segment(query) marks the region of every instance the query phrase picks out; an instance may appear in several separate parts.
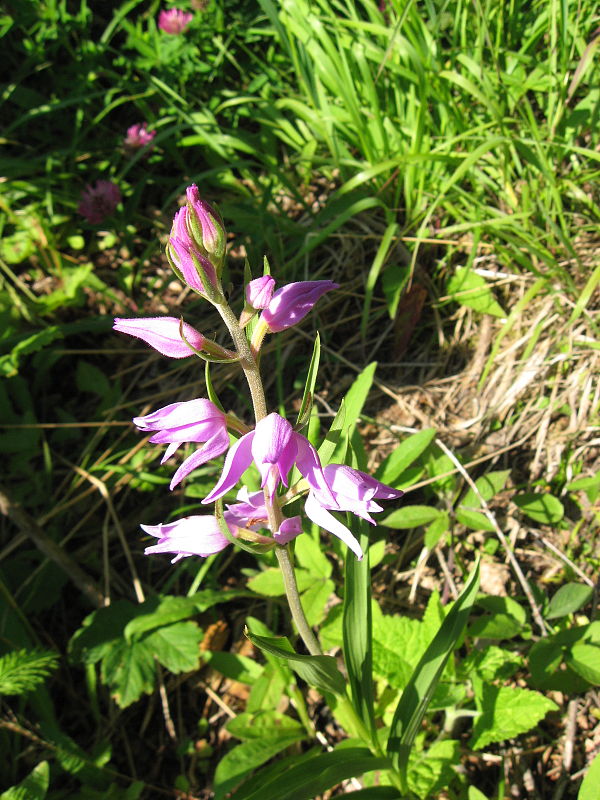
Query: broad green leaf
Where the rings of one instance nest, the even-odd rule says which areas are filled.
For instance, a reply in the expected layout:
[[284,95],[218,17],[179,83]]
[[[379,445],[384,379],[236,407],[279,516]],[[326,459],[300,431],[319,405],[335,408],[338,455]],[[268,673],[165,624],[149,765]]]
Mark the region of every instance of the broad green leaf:
[[243,712],[227,722],[225,726],[230,734],[241,740],[252,740],[265,738],[270,739],[276,739],[280,734],[287,735],[292,733],[299,734],[299,738],[306,736],[306,732],[300,722],[283,713],[273,710],[261,710],[254,712]]
[[319,541],[311,535],[306,534],[297,538],[294,543],[294,555],[297,562],[313,576],[323,578],[329,578],[332,573],[332,565],[330,561],[324,553]]
[[264,670],[264,666],[258,663],[251,658],[235,653],[224,651],[205,651],[203,654],[203,660],[211,665],[211,667],[225,676],[233,680],[252,685],[260,678]]
[[155,665],[152,648],[144,641],[136,641],[129,645],[123,638],[114,642],[110,650],[103,656],[101,673],[102,681],[110,687],[112,696],[121,708],[125,708],[140,698],[143,693],[149,694],[153,691],[155,684]]
[[473,271],[463,267],[457,267],[455,273],[449,280],[447,284],[447,293],[451,299],[478,312],[492,315],[499,318],[506,318],[507,314],[495,299],[490,287],[485,279]]
[[535,493],[531,492],[513,496],[512,500],[525,514],[535,521],[544,524],[552,525],[557,523],[564,517],[564,507],[560,500],[552,495],[547,493]]
[[[500,470],[487,473],[476,480],[475,485],[482,498],[487,502],[504,489],[508,478],[510,474],[510,470]],[[459,505],[469,508],[476,509],[480,508],[480,501],[473,489],[469,488],[461,500]]]
[[445,512],[429,506],[416,505],[408,506],[404,506],[398,510],[391,513],[385,519],[378,521],[381,526],[397,529],[409,529],[423,525],[427,525],[437,519],[445,517]]
[[582,677],[591,684],[596,686],[600,685],[600,647],[594,644],[580,643],[572,646],[566,657],[566,663],[569,666]]
[[221,760],[217,766],[214,779],[214,800],[221,800],[252,771],[295,742],[303,738],[303,734],[295,730],[271,739],[266,738],[245,741],[231,749]]
[[[269,567],[250,579],[247,583],[248,588],[254,592],[263,596],[274,597],[285,595],[285,588],[280,569],[275,567]],[[306,570],[298,568],[296,571],[296,577],[299,591],[301,592],[309,587],[314,581],[314,577]]]
[[424,537],[424,544],[429,550],[433,550],[444,535],[449,529],[450,522],[448,514],[443,511],[441,516],[431,522],[426,529]]
[[94,365],[80,358],[77,363],[76,374],[75,376],[77,389],[81,392],[89,392],[97,395],[102,398],[108,395],[110,391],[110,384],[104,372]]
[[589,688],[589,683],[585,680],[566,663],[566,658],[571,647],[576,644],[588,641],[600,644],[600,623],[593,623],[589,625],[571,627],[566,630],[544,637],[534,644],[529,653],[529,667],[532,685],[544,690],[557,690],[573,693],[583,692]]
[[144,642],[161,664],[174,673],[187,672],[198,669],[200,651],[199,646],[204,634],[193,621],[175,623],[171,625],[162,627],[144,637]]
[[469,635],[473,637],[498,640],[509,639],[523,632],[526,627],[526,613],[522,606],[509,597],[484,596],[477,599],[476,605],[489,613],[477,619],[473,620],[469,626]]
[[139,609],[127,600],[117,600],[107,607],[99,609],[88,615],[83,621],[82,626],[72,637],[68,647],[70,658],[75,662],[79,661],[90,664],[98,661],[111,649],[114,642],[120,640],[126,626],[136,615]]
[[435,742],[424,751],[418,753],[412,752],[409,761],[407,773],[407,781],[409,790],[422,800],[427,800],[432,797],[436,797],[440,791],[447,787],[455,775],[454,767],[459,761],[460,746],[458,741],[448,739]]
[[327,465],[331,462],[333,454],[336,449],[341,442],[345,424],[346,414],[346,409],[344,400],[342,401],[339,408],[323,441],[318,449],[318,455],[323,466]]
[[598,787],[600,784],[600,754],[598,754],[592,762],[583,780],[578,793],[577,800],[597,800],[598,792]]
[[468,800],[489,800],[480,790],[473,786],[470,786],[468,790]]
[[58,326],[49,326],[39,331],[24,338],[14,346],[11,352],[0,356],[0,375],[7,377],[13,377],[18,374],[21,357],[41,350],[55,340],[64,336],[63,330]]
[[271,664],[267,664],[264,669],[262,674],[253,684],[246,705],[247,712],[255,712],[261,710],[270,710],[276,707],[285,694],[289,681],[282,669],[278,669]]
[[565,488],[569,491],[585,491],[597,488],[600,484],[600,471],[591,476],[580,477],[568,483]]
[[136,617],[127,624],[123,632],[126,640],[131,641],[150,631],[188,618],[198,613],[198,606],[193,597],[164,596],[166,597],[155,596],[138,605]]
[[577,611],[591,599],[593,592],[593,588],[585,584],[572,582],[561,586],[551,599],[545,616],[548,620],[566,616]]
[[311,627],[315,627],[322,622],[326,614],[327,605],[335,589],[335,585],[333,580],[319,578],[313,579],[313,583],[301,594],[301,602],[308,622]]
[[455,514],[457,521],[469,529],[477,531],[488,531],[492,532],[496,530],[495,526],[485,514],[481,512],[460,507],[456,509]]
[[410,753],[415,738],[441,675],[447,662],[466,626],[469,615],[477,594],[479,583],[479,564],[478,562],[464,588],[445,618],[437,634],[423,655],[403,692],[395,712],[388,741],[388,752],[392,758],[395,766],[405,777]]
[[320,335],[317,331],[313,347],[313,350],[305,386],[296,424],[298,426],[303,426],[307,423],[310,416],[313,403],[314,393],[320,358]]
[[519,654],[494,645],[490,645],[482,649],[474,649],[460,665],[466,674],[474,672],[485,681],[489,682],[500,679],[507,680],[523,665],[523,659]]
[[375,477],[385,484],[392,485],[404,473],[407,468],[413,464],[426,449],[436,436],[436,430],[432,428],[412,434],[398,445],[389,456],[385,458],[375,473]]
[[283,660],[307,683],[323,692],[330,692],[344,696],[346,688],[346,681],[338,669],[334,657],[322,655],[317,656],[301,655],[295,653],[289,641],[284,637],[270,637],[258,636],[248,632],[246,634],[252,643],[263,651]]
[[49,765],[47,761],[42,761],[18,784],[9,788],[0,794],[0,800],[44,800],[47,793],[49,782]]
[[371,387],[377,363],[373,362],[366,367],[353,382],[346,394],[343,401],[344,411],[342,415],[342,405],[335,418],[329,433],[318,451],[321,462],[324,466],[332,461],[336,463],[344,463],[346,447],[351,437]]
[[548,712],[557,709],[556,703],[537,692],[525,689],[509,687],[498,687],[484,682],[481,687],[482,697],[476,697],[477,705],[481,712],[474,725],[471,746],[474,750],[479,750],[494,742],[500,742],[531,730]]
[[252,780],[252,791],[245,791],[244,785],[231,795],[231,800],[289,800],[312,800],[327,790],[349,778],[359,776],[371,771],[389,768],[390,764],[389,759],[373,757],[367,748],[357,747],[338,747],[333,752],[316,754],[308,759],[299,759],[297,755],[286,763],[287,769],[274,770],[271,776],[264,778],[260,772]]
[[371,579],[368,540],[365,521],[354,518],[350,523],[352,532],[357,536],[365,554],[364,558],[359,562],[348,549],[345,559],[345,570],[343,614],[342,623],[344,660],[348,674],[353,705],[364,724],[370,731],[375,732],[374,704],[372,666],[372,624]]

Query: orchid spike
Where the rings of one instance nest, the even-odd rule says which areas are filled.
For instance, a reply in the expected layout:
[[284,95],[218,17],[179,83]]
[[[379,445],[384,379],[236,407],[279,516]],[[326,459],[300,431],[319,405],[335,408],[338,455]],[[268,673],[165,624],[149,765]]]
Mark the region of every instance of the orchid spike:
[[221,476],[215,487],[202,502],[209,503],[221,497],[235,485],[243,473],[254,460],[259,470],[262,480],[262,487],[266,489],[268,496],[272,498],[280,482],[288,487],[288,473],[295,464],[311,487],[327,495],[329,493],[317,452],[304,436],[295,432],[289,422],[276,413],[271,413],[257,423],[255,430],[243,435],[228,451]]

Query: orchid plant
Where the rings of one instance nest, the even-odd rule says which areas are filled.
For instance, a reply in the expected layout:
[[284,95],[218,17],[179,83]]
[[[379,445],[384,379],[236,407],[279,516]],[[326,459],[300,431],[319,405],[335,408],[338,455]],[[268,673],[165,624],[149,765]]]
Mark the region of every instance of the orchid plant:
[[[151,433],[150,443],[166,445],[161,464],[173,458],[182,444],[193,443],[200,445],[176,467],[170,485],[171,491],[200,466],[224,455],[222,474],[201,503],[214,506],[212,514],[192,515],[166,523],[141,525],[143,530],[158,541],[145,549],[146,554],[169,553],[173,560],[214,555],[232,544],[258,554],[273,550],[279,565],[292,618],[308,655],[294,652],[289,643],[247,633],[254,644],[276,657],[289,660],[291,667],[320,690],[335,694],[336,706],[351,734],[361,739],[380,762],[385,757],[375,723],[369,648],[370,614],[368,541],[362,520],[374,525],[373,515],[383,510],[378,500],[398,500],[403,493],[344,463],[322,463],[319,453],[302,431],[310,419],[319,350],[317,340],[299,417],[296,424],[268,408],[260,371],[261,349],[266,338],[301,322],[323,295],[340,287],[330,280],[292,282],[277,289],[266,262],[263,276],[247,280],[242,311],[237,315],[227,301],[221,281],[226,255],[226,235],[221,216],[201,198],[195,184],[187,188],[185,204],[176,213],[166,250],[172,269],[183,283],[215,307],[230,335],[233,344],[229,349],[208,338],[184,321],[173,317],[116,319],[113,329],[142,340],[168,358],[199,357],[207,362],[207,397],[172,403],[132,421],[140,431]],[[348,547],[346,600],[352,614],[365,617],[356,621],[356,640],[349,648],[346,665],[350,687],[331,656],[324,655],[318,638],[308,622],[299,593],[293,561],[294,540],[307,528],[306,520],[338,538]],[[376,768],[389,767],[390,782],[400,789],[406,788],[407,754],[428,701],[397,712],[388,743],[389,760]],[[209,363],[238,363],[246,379],[255,419],[244,421],[223,408],[211,385]],[[451,612],[464,626],[465,612],[474,597],[473,579]],[[253,491],[242,482],[245,471],[254,463],[260,475],[261,491]],[[289,504],[298,512],[298,498],[303,502],[303,514],[288,515]],[[235,502],[223,501],[238,486]],[[456,618],[450,639],[456,641]],[[446,646],[442,669],[451,649]],[[429,682],[434,687],[440,671]]]

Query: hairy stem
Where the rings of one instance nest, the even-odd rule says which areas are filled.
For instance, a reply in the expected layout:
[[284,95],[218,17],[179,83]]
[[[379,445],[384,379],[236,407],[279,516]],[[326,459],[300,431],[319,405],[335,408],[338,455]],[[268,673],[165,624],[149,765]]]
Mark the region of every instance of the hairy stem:
[[[230,306],[225,303],[216,305],[218,311],[229,331],[240,359],[240,363],[248,384],[252,400],[255,417],[257,423],[267,415],[266,401],[257,361],[244,332]],[[322,655],[321,648],[305,616],[301,603],[289,546],[278,546],[274,549],[282,572],[286,594],[291,613],[299,633],[308,651],[313,655]],[[271,496],[265,487],[264,497],[270,529],[273,534],[280,529],[283,517],[277,496]]]

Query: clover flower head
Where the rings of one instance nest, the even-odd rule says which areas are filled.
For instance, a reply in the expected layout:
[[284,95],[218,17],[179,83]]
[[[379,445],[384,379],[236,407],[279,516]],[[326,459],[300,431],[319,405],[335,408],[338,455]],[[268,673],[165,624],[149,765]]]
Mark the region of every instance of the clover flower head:
[[94,185],[89,185],[82,191],[79,204],[77,210],[86,220],[92,224],[98,224],[102,222],[113,213],[121,199],[121,193],[118,187],[113,182],[105,180],[100,180]]
[[181,34],[185,32],[193,18],[193,14],[174,7],[173,9],[163,10],[159,13],[158,22],[158,27],[164,32],[168,34],[175,35]]
[[138,150],[151,144],[156,134],[156,131],[148,131],[146,122],[131,125],[127,130],[126,136],[123,142],[124,146],[130,150]]

